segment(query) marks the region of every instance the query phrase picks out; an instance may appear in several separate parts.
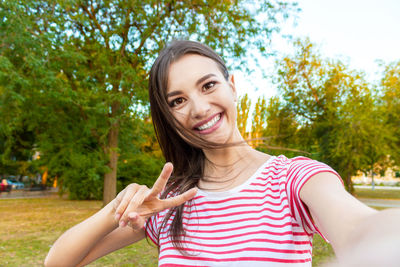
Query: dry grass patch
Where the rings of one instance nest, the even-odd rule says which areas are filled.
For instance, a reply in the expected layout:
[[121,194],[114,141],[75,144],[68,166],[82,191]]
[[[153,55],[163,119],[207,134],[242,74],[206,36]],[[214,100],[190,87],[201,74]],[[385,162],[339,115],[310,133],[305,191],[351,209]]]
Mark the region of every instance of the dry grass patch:
[[[50,198],[26,199],[0,199],[0,244],[1,266],[42,266],[45,257],[52,243],[65,231],[69,228],[95,213],[103,204],[99,201],[73,201],[61,199],[57,197]],[[89,266],[157,266],[157,249],[150,246],[145,240],[138,243],[113,253],[97,261]]]

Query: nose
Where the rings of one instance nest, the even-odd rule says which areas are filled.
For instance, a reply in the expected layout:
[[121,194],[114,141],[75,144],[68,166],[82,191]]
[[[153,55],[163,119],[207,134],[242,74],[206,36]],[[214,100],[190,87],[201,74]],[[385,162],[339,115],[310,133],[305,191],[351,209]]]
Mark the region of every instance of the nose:
[[207,97],[203,95],[199,95],[201,96],[197,96],[192,100],[190,113],[191,117],[197,119],[201,119],[207,116],[208,115],[211,108],[211,106]]

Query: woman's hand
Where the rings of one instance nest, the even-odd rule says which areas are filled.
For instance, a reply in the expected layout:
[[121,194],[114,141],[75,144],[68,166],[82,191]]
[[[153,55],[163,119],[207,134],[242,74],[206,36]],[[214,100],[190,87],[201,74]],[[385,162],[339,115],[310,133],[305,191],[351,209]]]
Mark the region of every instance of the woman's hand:
[[174,166],[170,163],[166,163],[160,175],[151,189],[144,185],[132,184],[128,185],[124,190],[120,192],[114,200],[115,218],[119,222],[119,226],[122,227],[128,225],[135,229],[139,229],[143,227],[146,219],[159,212],[166,209],[178,206],[193,198],[197,192],[197,188],[193,188],[182,194],[166,199],[160,199],[159,196],[164,189],[171,174]]

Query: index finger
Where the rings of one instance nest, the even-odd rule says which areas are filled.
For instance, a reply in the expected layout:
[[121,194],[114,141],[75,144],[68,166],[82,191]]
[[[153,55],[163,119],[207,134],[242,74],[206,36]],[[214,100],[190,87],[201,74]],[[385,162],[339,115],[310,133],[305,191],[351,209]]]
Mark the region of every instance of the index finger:
[[172,163],[169,162],[165,164],[160,174],[149,193],[148,197],[156,197],[163,191],[168,180],[172,173],[173,167]]
[[163,209],[167,209],[178,206],[193,198],[196,194],[197,192],[197,188],[191,188],[191,189],[177,196],[161,200],[163,204],[162,207]]

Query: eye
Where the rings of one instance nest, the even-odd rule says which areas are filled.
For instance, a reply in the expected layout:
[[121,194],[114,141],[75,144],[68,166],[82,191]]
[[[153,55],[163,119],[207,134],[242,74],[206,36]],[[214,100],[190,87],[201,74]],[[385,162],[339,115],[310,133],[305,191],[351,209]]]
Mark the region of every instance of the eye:
[[169,106],[171,107],[175,107],[185,102],[185,99],[181,97],[180,97],[178,98],[177,98],[169,102]]
[[202,91],[207,91],[211,89],[215,86],[216,82],[212,81],[210,82],[209,82],[203,85],[202,89],[204,90]]

